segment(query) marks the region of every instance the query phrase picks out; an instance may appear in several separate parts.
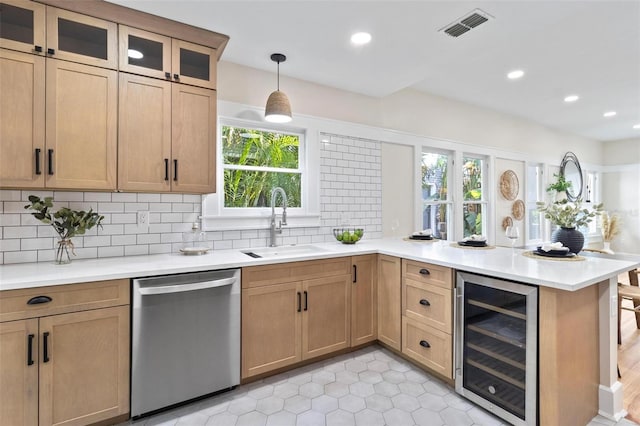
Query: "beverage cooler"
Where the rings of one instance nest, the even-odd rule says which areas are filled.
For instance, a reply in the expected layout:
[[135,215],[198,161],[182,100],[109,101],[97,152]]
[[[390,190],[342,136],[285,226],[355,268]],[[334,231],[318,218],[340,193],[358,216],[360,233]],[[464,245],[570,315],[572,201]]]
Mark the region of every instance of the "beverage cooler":
[[456,323],[456,353],[455,388],[458,393],[514,425],[537,425],[537,374],[538,294],[537,287],[468,273],[458,272],[457,276]]

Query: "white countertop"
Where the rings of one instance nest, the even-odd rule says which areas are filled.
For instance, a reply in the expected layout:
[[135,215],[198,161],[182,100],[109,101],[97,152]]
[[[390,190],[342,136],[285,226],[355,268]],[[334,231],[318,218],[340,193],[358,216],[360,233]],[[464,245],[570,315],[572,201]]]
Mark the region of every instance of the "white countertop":
[[394,239],[365,240],[353,245],[347,245],[336,242],[313,244],[325,251],[308,254],[297,254],[266,258],[252,258],[242,252],[250,249],[216,250],[200,256],[186,256],[178,253],[83,260],[74,260],[68,265],[57,265],[48,262],[0,266],[0,290],[6,290],[124,278],[131,278],[240,267],[364,254],[377,253],[432,263],[465,271],[478,273],[495,277],[571,291],[575,291],[640,266],[640,257],[632,257],[626,261],[587,255],[585,261],[558,261],[543,259],[533,259],[522,255],[523,250],[517,249],[513,255],[510,248],[480,249],[467,249],[452,247],[448,241],[417,242]]

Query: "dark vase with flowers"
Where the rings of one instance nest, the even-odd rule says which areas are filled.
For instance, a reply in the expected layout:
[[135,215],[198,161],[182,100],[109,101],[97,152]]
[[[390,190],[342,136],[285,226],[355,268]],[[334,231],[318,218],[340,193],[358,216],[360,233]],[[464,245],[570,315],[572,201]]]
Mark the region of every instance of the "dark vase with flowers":
[[581,251],[584,245],[584,235],[575,228],[558,227],[552,234],[551,237],[551,242],[561,242],[563,246],[568,247],[570,252],[577,254]]

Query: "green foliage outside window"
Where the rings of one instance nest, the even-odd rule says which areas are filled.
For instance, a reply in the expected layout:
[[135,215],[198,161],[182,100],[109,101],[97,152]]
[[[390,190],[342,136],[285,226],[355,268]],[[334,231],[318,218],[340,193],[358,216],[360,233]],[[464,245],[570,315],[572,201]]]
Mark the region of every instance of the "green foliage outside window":
[[463,158],[463,195],[464,205],[463,214],[464,236],[466,237],[473,234],[482,235],[482,204],[472,202],[482,200],[482,160],[474,158]]
[[222,126],[222,144],[223,150],[225,207],[270,207],[270,198],[271,190],[275,187],[282,187],[287,195],[289,207],[301,207],[301,176],[299,158],[299,149],[300,141],[298,135],[288,134],[229,126]]

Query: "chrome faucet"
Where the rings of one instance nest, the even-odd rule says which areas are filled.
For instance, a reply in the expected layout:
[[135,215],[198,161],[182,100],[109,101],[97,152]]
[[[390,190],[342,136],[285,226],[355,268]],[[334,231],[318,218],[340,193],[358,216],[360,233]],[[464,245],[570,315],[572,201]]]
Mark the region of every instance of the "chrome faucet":
[[[271,205],[272,209],[270,225],[270,247],[276,247],[276,233],[281,234],[283,225],[287,225],[286,217],[287,201],[287,197],[285,191],[280,187],[276,187],[272,189],[271,196]],[[283,205],[282,220],[276,224],[276,218],[275,207],[276,197],[279,192],[281,195]]]

